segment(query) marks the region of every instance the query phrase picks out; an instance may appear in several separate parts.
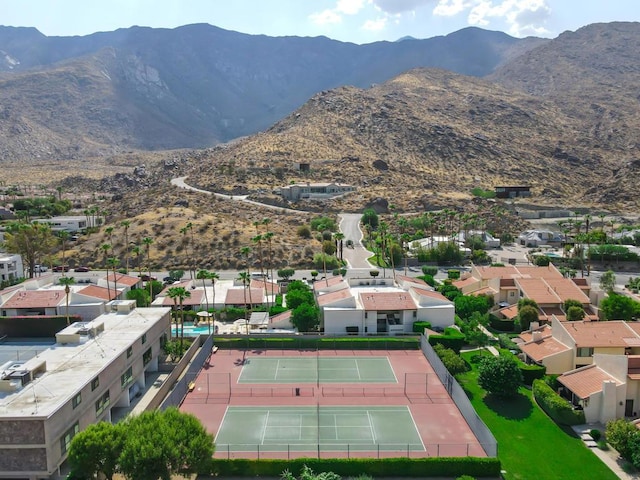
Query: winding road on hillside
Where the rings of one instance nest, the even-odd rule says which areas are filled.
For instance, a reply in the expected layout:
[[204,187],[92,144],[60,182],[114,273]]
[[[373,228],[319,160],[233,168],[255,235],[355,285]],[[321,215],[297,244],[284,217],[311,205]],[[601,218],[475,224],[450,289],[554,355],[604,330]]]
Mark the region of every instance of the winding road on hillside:
[[[339,219],[339,228],[344,237],[343,257],[351,269],[369,269],[373,266],[366,260],[371,257],[373,253],[365,249],[362,243],[363,234],[360,228],[360,222],[361,214],[342,213],[338,215]],[[246,195],[230,195],[213,192],[194,187],[186,183],[187,176],[172,178],[171,184],[179,188],[185,189],[205,194],[232,201],[240,201],[257,206],[274,210],[287,214],[307,214],[307,212],[271,205],[249,200]],[[353,248],[346,247],[347,240],[353,240]]]

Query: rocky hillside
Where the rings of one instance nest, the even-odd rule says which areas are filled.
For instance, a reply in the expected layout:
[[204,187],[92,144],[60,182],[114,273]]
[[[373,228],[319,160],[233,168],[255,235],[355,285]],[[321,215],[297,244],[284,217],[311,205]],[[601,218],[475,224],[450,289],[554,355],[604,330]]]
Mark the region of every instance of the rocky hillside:
[[[265,132],[224,147],[213,149],[207,160],[192,163],[190,175],[203,188],[227,192],[243,184],[249,191],[268,190],[296,181],[334,181],[354,184],[359,193],[345,197],[338,208],[357,209],[379,197],[405,211],[417,211],[453,198],[467,195],[474,186],[492,190],[498,184],[531,184],[536,196],[554,201],[580,198],[585,188],[575,178],[596,180],[598,172],[615,160],[602,158],[572,140],[579,137],[581,124],[568,116],[552,103],[527,94],[507,90],[486,81],[439,70],[420,69],[401,75],[386,83],[366,89],[347,87],[317,94],[300,109]],[[310,173],[303,174],[295,170],[296,163],[310,163]]]
[[345,85],[364,87],[385,81],[411,68],[430,66],[476,76],[487,75],[509,58],[545,41],[538,39],[516,39],[502,33],[470,28],[443,37],[359,45],[334,41],[324,37],[313,38],[252,36],[200,24],[168,30],[135,27],[80,37],[46,37],[34,29],[0,27],[0,136],[3,152],[0,158],[66,160],[79,156],[97,158],[134,149],[150,150],[207,147],[265,129],[299,107],[317,92]]

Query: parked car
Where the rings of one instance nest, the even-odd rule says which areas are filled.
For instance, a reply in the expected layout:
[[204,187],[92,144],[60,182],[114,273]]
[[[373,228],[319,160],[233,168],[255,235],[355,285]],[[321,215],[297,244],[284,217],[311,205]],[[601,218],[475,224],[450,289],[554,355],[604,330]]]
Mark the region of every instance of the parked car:
[[139,275],[139,277],[145,282],[152,281],[156,281],[157,279],[156,277],[150,276],[146,274]]
[[89,267],[83,266],[79,266],[73,269],[75,270],[73,271],[78,272],[82,272],[80,273],[88,272],[90,271]]
[[45,266],[36,264],[34,268],[34,272],[37,273],[43,273],[47,271],[49,269]]
[[54,266],[52,270],[54,271],[52,272],[69,272],[70,268],[68,268],[70,267],[65,265],[64,267],[62,266]]

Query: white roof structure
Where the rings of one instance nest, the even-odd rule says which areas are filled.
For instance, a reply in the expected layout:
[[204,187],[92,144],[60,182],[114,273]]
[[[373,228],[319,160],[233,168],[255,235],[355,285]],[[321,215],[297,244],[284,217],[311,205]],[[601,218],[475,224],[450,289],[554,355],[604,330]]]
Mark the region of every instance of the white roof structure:
[[[12,417],[47,418],[68,402],[72,396],[79,391],[126,350],[153,326],[167,316],[168,308],[139,308],[126,311],[118,307],[129,305],[129,301],[121,301],[110,304],[118,310],[102,315],[93,321],[75,323],[58,333],[58,342],[35,357],[24,362],[12,361],[0,366],[0,417]],[[23,385],[21,379],[24,374],[31,374],[34,379]]]

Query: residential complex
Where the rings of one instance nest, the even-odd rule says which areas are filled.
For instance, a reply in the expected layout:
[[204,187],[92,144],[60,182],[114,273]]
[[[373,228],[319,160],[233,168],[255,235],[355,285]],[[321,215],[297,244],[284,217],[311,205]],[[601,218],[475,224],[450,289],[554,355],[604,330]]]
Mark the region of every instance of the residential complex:
[[11,360],[0,366],[0,478],[38,478],[49,477],[56,472],[65,459],[71,441],[76,434],[92,424],[102,420],[111,421],[113,409],[128,407],[137,393],[146,387],[145,373],[157,371],[161,343],[168,334],[170,326],[170,310],[166,308],[152,308],[136,309],[134,301],[116,301],[110,303],[108,312],[89,322],[74,323],[57,334],[54,345],[27,361]]

